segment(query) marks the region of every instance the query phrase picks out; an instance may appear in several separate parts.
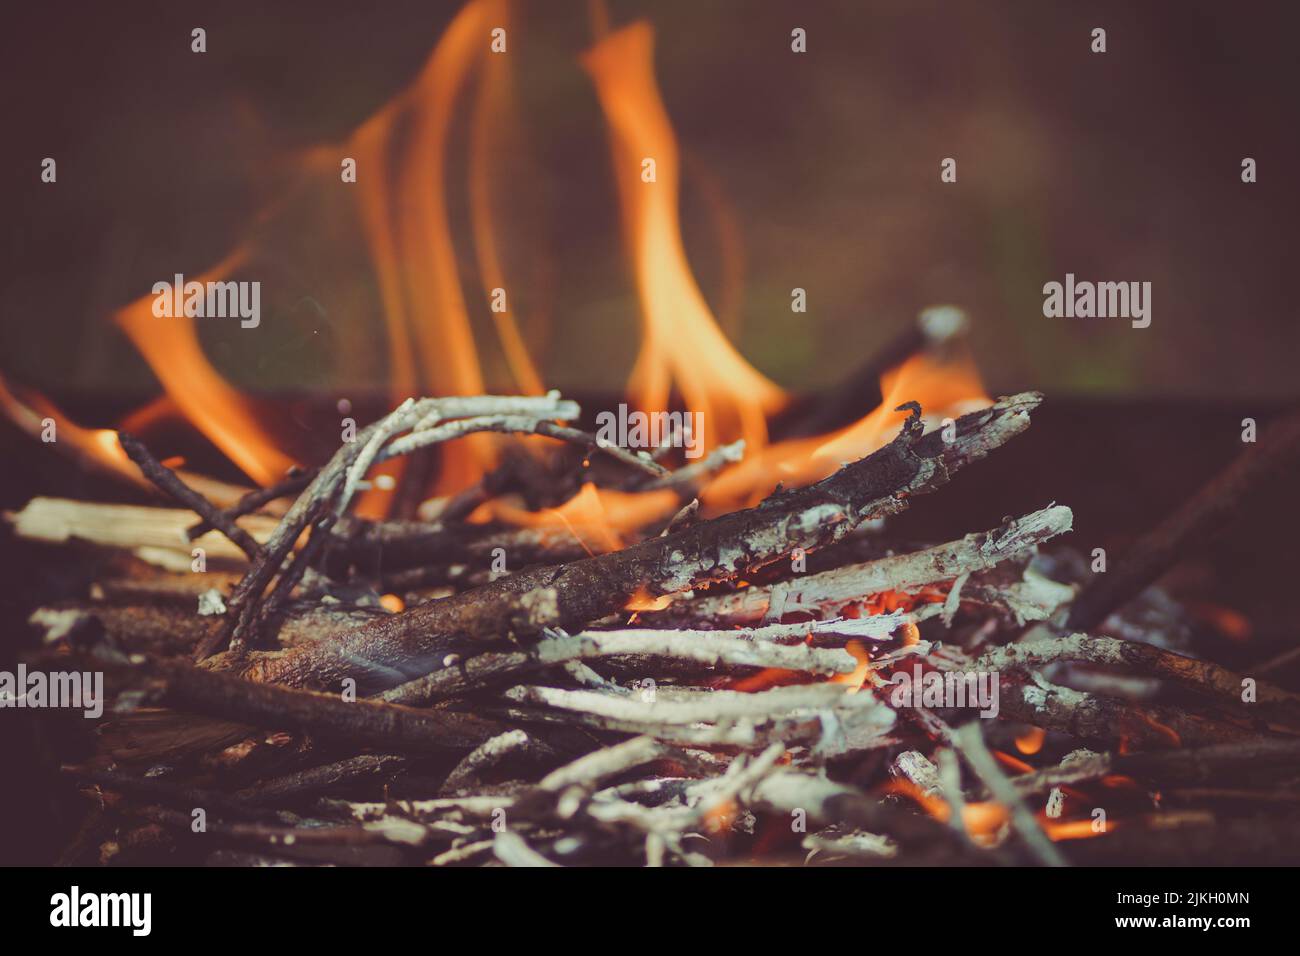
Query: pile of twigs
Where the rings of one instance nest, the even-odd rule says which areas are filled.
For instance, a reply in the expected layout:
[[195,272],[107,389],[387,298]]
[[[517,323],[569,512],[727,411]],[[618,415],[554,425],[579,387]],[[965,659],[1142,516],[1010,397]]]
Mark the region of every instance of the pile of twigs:
[[[147,520],[123,523],[93,504],[37,502],[11,520],[21,535],[56,540],[58,522],[100,531],[70,534],[143,554],[139,529],[188,525],[188,541],[230,540],[219,567],[186,573],[128,570],[98,583],[92,600],[38,609],[31,618],[46,638],[37,662],[78,660],[107,673],[113,697],[89,757],[63,770],[95,802],[66,860],[235,863],[692,864],[765,856],[827,862],[1087,862],[1251,852],[1276,860],[1294,831],[1300,752],[1300,695],[1170,650],[1160,628],[1146,642],[1091,635],[1134,591],[1113,579],[1088,583],[1061,551],[1045,562],[1038,546],[1072,529],[1070,509],[1053,505],[942,545],[895,549],[877,525],[1023,431],[1041,398],[1032,392],[1008,398],[926,434],[916,406],[894,441],[812,486],[775,492],[757,507],[702,520],[695,492],[743,450],[735,445],[672,473],[654,455],[606,445],[570,426],[579,408],[554,393],[543,398],[474,397],[409,401],[347,442],[327,464],[218,509],[126,434],[121,443],[147,477],[191,514],[153,509]],[[544,435],[608,458],[624,489],[673,489],[681,510],[627,547],[588,556],[579,529],[467,525],[462,518],[509,482],[498,472],[449,502],[429,521],[369,522],[349,512],[376,464],[481,431]],[[1009,754],[1015,737],[1032,739],[1037,768]],[[1164,603],[1162,620],[1176,631],[1179,610]],[[257,513],[291,496],[278,516]],[[489,567],[503,553],[509,571]]]

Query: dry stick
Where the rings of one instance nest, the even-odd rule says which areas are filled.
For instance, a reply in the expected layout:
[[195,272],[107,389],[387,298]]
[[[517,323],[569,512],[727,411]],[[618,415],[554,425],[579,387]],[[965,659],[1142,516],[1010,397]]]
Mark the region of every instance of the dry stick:
[[[731,763],[723,775],[688,785],[686,795],[687,806],[663,806],[648,808],[619,798],[594,800],[585,807],[587,814],[604,824],[623,824],[668,838],[679,837],[701,825],[718,809],[734,801],[747,802],[747,792],[770,774],[776,762],[785,752],[785,744],[775,741],[761,753],[751,757],[741,756]],[[644,743],[642,756],[648,756],[658,744],[649,737],[623,743],[620,747],[633,747],[639,742]]]
[[961,785],[960,765],[954,749],[949,747],[940,747],[936,752],[937,774],[941,782],[937,795],[946,802],[949,808],[948,825],[969,841],[970,837],[965,824],[964,817],[966,805],[965,797]]
[[[267,544],[264,554],[253,565],[227,601],[229,621],[215,639],[200,646],[195,655],[201,661],[228,640],[233,656],[242,657],[257,630],[260,597],[304,529],[331,508],[340,516],[371,464],[476,430],[465,422],[490,428],[501,418],[525,418],[531,413],[576,418],[579,407],[552,394],[545,399],[481,397],[409,400],[393,412],[359,432],[353,441],[340,448],[288,511]],[[384,449],[381,444],[393,435],[411,427],[413,432]],[[475,415],[479,418],[467,418],[438,425],[444,418]],[[481,415],[490,410],[494,415]]]
[[1271,784],[1285,781],[1300,773],[1300,739],[1265,739],[1201,747],[1128,754],[1116,754],[1108,752],[1075,751],[1056,765],[1014,778],[1015,787],[1023,794],[1039,793],[1052,787],[1079,783],[1115,774],[1125,775],[1161,786],[1193,786],[1230,780],[1238,786],[1247,781]]
[[1030,632],[1019,642],[991,649],[980,656],[971,667],[978,670],[999,671],[1014,668],[1028,668],[1066,661],[1120,667],[1128,673],[1136,673],[1168,679],[1208,696],[1218,702],[1248,711],[1255,706],[1293,724],[1300,725],[1300,695],[1262,682],[1256,682],[1254,702],[1244,705],[1242,697],[1245,677],[1210,662],[1194,659],[1144,643],[1082,634],[1057,637],[1041,627]]
[[700,459],[656,479],[634,485],[632,490],[645,491],[670,489],[683,498],[695,495],[713,476],[727,465],[743,460],[746,442],[742,439],[729,444],[719,446]]
[[[313,480],[319,469],[303,470],[295,466],[287,477],[265,488],[254,489],[242,497],[233,505],[219,512],[231,521],[258,510],[276,499],[300,493]],[[206,519],[186,528],[186,536],[191,542],[211,530],[213,526]]]
[[242,665],[253,679],[302,686],[330,686],[349,676],[378,689],[421,675],[435,669],[448,652],[469,641],[495,641],[508,634],[530,639],[547,627],[573,628],[622,610],[637,592],[660,596],[727,579],[778,559],[795,548],[812,549],[838,541],[862,521],[905,510],[910,497],[942,487],[960,467],[980,459],[1025,429],[1042,396],[1024,392],[957,420],[954,440],[937,431],[922,437],[918,405],[910,404],[913,413],[896,439],[873,454],[808,487],[774,495],[755,508],[736,512],[615,552],[556,567],[530,569],[467,592],[416,607],[360,628],[328,646],[306,647],[250,659]]
[[1097,577],[1076,599],[1069,612],[1066,625],[1073,630],[1087,631],[1096,628],[1105,618],[1137,595],[1186,554],[1190,548],[1202,543],[1218,530],[1251,496],[1252,492],[1268,479],[1294,464],[1300,456],[1300,412],[1269,426],[1262,440],[1243,454],[1172,515],[1137,542],[1116,568]]
[[[814,648],[803,645],[787,646],[763,640],[756,632],[642,630],[596,631],[548,637],[526,650],[480,654],[384,692],[379,698],[390,702],[417,705],[442,700],[558,663],[611,656],[651,656],[693,661],[708,665],[727,664],[752,667],[766,667],[817,673],[841,673],[853,671],[857,661],[843,650]],[[802,636],[815,629],[807,625],[786,627],[784,633]],[[845,622],[843,629],[852,632],[854,622]],[[835,623],[827,623],[821,630],[835,630]]]
[[549,868],[559,866],[530,847],[523,837],[509,829],[496,834],[493,844],[493,852],[501,862],[510,867],[530,867]]
[[596,447],[627,463],[634,464],[644,471],[657,476],[665,473],[665,469],[653,462],[648,462],[617,446],[603,444],[594,436],[576,429],[564,428],[534,414],[491,414],[464,418],[441,423],[409,434],[394,440],[374,458],[376,463],[426,447],[470,434],[483,432],[539,434],[587,447]]
[[455,568],[488,568],[494,549],[501,548],[510,557],[512,566],[519,567],[534,563],[556,564],[585,556],[590,552],[583,548],[577,535],[585,535],[586,526],[546,526],[534,528],[506,528],[438,522],[433,524],[402,521],[373,522],[345,515],[336,525],[329,541],[329,562],[344,561],[368,567],[382,568],[395,587],[439,583],[456,579]]
[[[901,844],[915,845],[934,844],[947,847],[966,861],[971,859],[974,851],[963,835],[931,817],[908,812],[880,801],[879,797],[824,777],[788,770],[779,770],[767,776],[749,791],[748,804],[756,809],[788,816],[793,810],[803,810],[810,823],[848,825],[890,834]],[[997,858],[997,851],[980,850],[979,855],[983,862]]]
[[257,560],[263,550],[252,537],[202,496],[189,487],[169,469],[156,459],[138,439],[124,432],[118,432],[118,439],[121,447],[146,477],[165,493],[195,512],[213,527],[220,531],[244,552],[252,562]]
[[1052,684],[1034,673],[1028,682],[1003,674],[1000,680],[1000,716],[1067,734],[1084,741],[1127,742],[1133,749],[1164,748],[1259,739],[1258,733],[1242,726],[1215,720],[1177,708],[1157,705],[1145,705],[1090,694]]
[[460,761],[447,777],[441,789],[442,794],[451,794],[464,789],[477,783],[480,775],[511,754],[526,749],[530,742],[527,733],[520,729],[514,729],[491,738],[473,750]]
[[[377,844],[420,845],[433,836],[431,828],[413,821],[393,818],[357,826],[323,826],[299,827],[277,826],[259,823],[230,823],[208,820],[206,833],[231,841],[279,850],[301,847],[369,846]],[[157,807],[142,807],[133,812],[164,826],[191,831],[193,822],[190,814]]]
[[248,819],[258,819],[274,823],[278,818],[273,811],[255,806],[233,794],[193,787],[162,777],[137,776],[116,770],[66,765],[61,768],[62,773],[71,778],[123,794],[142,798],[151,802],[191,809],[199,806],[211,812]]
[[[190,571],[192,545],[185,540],[185,528],[193,522],[193,512],[188,509],[87,502],[37,496],[17,512],[3,512],[3,519],[18,537],[58,544],[79,541],[136,552],[138,556],[165,551],[179,563],[182,557],[185,571]],[[242,551],[218,532],[210,532],[202,542],[210,565],[217,559],[243,563],[247,559]],[[279,520],[265,515],[249,515],[242,526],[259,544],[269,538]],[[146,560],[159,564],[159,559],[151,554]]]
[[690,762],[685,753],[646,734],[594,751],[550,772],[538,783],[541,790],[557,793],[575,785],[594,789],[605,780],[646,764],[663,759],[680,759],[684,762]]
[[[1112,773],[1113,754],[1106,752],[1096,752],[1081,748],[1070,753],[1057,765],[1041,769],[1012,778],[1018,792],[1027,796],[1057,788],[1100,778]],[[1169,752],[1183,754],[1199,752],[1195,750],[1178,750]]]
[[656,462],[650,457],[607,442],[581,430],[558,425],[552,422],[539,422],[535,430],[539,434],[574,444],[596,449],[621,462],[656,478],[662,478],[670,474],[669,470]]
[[249,786],[234,793],[229,793],[192,787],[163,777],[135,776],[114,770],[65,766],[61,770],[69,776],[113,790],[163,804],[187,808],[202,807],[210,812],[272,822],[281,819],[269,808],[364,778],[387,775],[405,765],[406,757],[391,755],[360,755],[342,761],[298,771]]
[[949,740],[988,789],[992,797],[1008,809],[1012,826],[1040,863],[1048,866],[1059,867],[1068,865],[1064,857],[1040,826],[1014,785],[1002,771],[985,744],[980,720],[973,720],[954,731],[949,731]]
[[370,755],[364,754],[327,764],[297,771],[249,786],[234,793],[235,799],[254,806],[277,806],[363,779],[390,776],[408,763],[404,756],[389,754]]
[[345,701],[342,697],[246,681],[234,676],[186,664],[160,663],[128,672],[133,689],[120,696],[118,706],[154,705],[265,728],[312,733],[330,739],[393,750],[431,753],[467,750],[506,729],[496,723],[465,714],[415,709],[371,700]]
[[269,623],[289,597],[307,570],[318,558],[328,540],[329,534],[336,519],[336,514],[328,512],[313,523],[308,540],[280,576],[271,592],[262,605],[259,620],[259,632]]
[[771,610],[774,597],[779,595],[785,612],[832,608],[888,590],[908,591],[991,567],[1030,551],[1038,545],[1072,529],[1072,511],[1065,506],[1051,506],[988,531],[970,534],[960,539],[919,551],[846,566],[767,586],[753,586],[726,595],[710,596],[677,602],[664,612],[662,617],[734,623],[761,619]]
[[367,427],[356,435],[356,440],[341,447],[294,502],[267,543],[265,554],[255,562],[233,591],[227,603],[227,624],[211,638],[201,643],[195,653],[196,660],[204,660],[227,641],[235,657],[245,653],[258,619],[260,597],[292,549],[302,531],[326,511],[355,461],[369,445],[373,437],[394,420],[415,411],[408,401],[393,413]]
[[698,699],[666,699],[662,693],[653,701],[644,701],[638,697],[587,690],[569,690],[542,686],[520,685],[505,692],[504,696],[513,702],[538,705],[618,722],[673,726],[748,719],[761,720],[794,714],[830,710],[837,704],[849,704],[850,688],[843,685],[822,683],[816,684],[781,686],[755,693],[728,691],[703,692],[693,696]]

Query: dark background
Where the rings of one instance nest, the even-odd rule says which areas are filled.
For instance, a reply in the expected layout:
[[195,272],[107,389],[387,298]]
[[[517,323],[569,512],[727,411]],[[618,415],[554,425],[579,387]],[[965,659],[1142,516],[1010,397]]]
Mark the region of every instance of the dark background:
[[[645,16],[656,26],[658,79],[685,156],[684,229],[693,267],[720,320],[753,364],[788,388],[814,389],[845,374],[926,305],[951,301],[972,314],[977,358],[994,392],[1033,386],[1057,394],[1265,399],[1294,398],[1300,330],[1293,315],[1289,256],[1296,236],[1295,5],[1282,3],[720,2],[611,3],[614,27]],[[248,274],[263,281],[263,327],[255,333],[209,324],[203,331],[210,358],[233,381],[258,392],[305,386],[339,391],[383,384],[386,372],[379,302],[348,185],[302,173],[303,149],[341,141],[416,75],[457,3],[169,3],[43,3],[11,8],[3,32],[6,215],[0,242],[0,375],[43,390],[151,388],[152,376],[107,316],[173,272],[199,273],[248,236],[259,250]],[[604,125],[590,83],[575,61],[592,40],[584,1],[516,3],[510,41],[519,116],[498,223],[514,305],[549,386],[618,389],[625,379],[638,342],[633,285],[624,263]],[[1070,271],[1082,279],[1152,281],[1154,324],[1141,332],[1118,320],[1044,319],[1041,285]],[[455,216],[458,244],[490,384],[508,385],[492,339],[463,217]],[[448,192],[455,214],[464,197],[464,130],[454,130]],[[792,316],[788,296],[795,285],[808,289],[810,312]],[[42,157],[59,160],[58,185],[38,182]],[[808,30],[809,53],[789,52],[791,27]],[[1241,157],[1259,161],[1259,183],[1240,183]],[[1107,28],[1109,53],[1089,52],[1092,27]],[[208,53],[190,53],[190,28],[207,28]],[[958,183],[939,182],[939,161],[958,159]]]

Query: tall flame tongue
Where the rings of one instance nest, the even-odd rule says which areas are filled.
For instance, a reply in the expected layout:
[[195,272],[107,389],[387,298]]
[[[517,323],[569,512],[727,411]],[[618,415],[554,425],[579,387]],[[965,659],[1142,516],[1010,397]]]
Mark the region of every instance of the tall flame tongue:
[[[379,280],[387,320],[396,401],[410,396],[419,385],[434,394],[473,395],[485,390],[458,268],[444,193],[448,136],[456,100],[485,45],[495,4],[471,1],[452,20],[414,84],[357,130],[350,141],[358,158],[361,212]],[[480,434],[443,448],[439,488],[447,492],[462,489],[477,479],[494,458],[492,441]],[[400,130],[407,145],[397,159],[398,173],[393,182],[385,173]],[[409,361],[412,341],[418,366]]]
[[[666,410],[676,391],[688,411],[704,414],[706,448],[743,437],[747,444],[744,461],[720,475],[701,497],[714,510],[755,502],[779,482],[800,484],[818,479],[886,442],[904,418],[894,407],[905,401],[919,401],[930,416],[954,415],[988,401],[968,357],[942,362],[923,354],[910,359],[881,380],[885,402],[858,422],[831,435],[767,445],[767,417],[787,402],[781,389],[747,363],[721,332],[692,274],[681,237],[679,216],[680,160],[677,143],[655,80],[652,28],[643,21],[602,37],[580,60],[592,79],[609,131],[625,234],[641,307],[642,344],[628,384],[632,402],[646,412]],[[508,22],[505,0],[472,0],[452,19],[415,82],[354,131],[344,148],[357,160],[356,198],[379,285],[387,331],[394,402],[415,394],[480,394],[485,388],[459,269],[446,199],[448,139],[457,103],[475,72],[480,80],[470,122],[469,211],[480,274],[486,289],[507,288],[505,269],[492,233],[492,167],[509,102],[509,57],[488,54],[490,29]],[[192,318],[157,319],[148,296],[122,309],[115,318],[158,375],[175,406],[252,478],[267,484],[292,464],[260,427],[253,406],[223,380],[203,356]],[[495,463],[497,442],[478,434],[442,447],[438,491],[445,494],[465,489]],[[650,508],[671,512],[671,494],[631,507],[591,488],[573,504],[574,516],[608,528],[613,537],[596,543],[605,548]],[[510,312],[491,312],[503,352],[520,391],[537,393],[543,387]],[[390,496],[371,490],[357,508],[370,517],[384,514]],[[201,278],[205,282],[223,277],[247,259],[241,248]],[[118,451],[87,435],[86,450],[114,466]],[[316,157],[336,161],[337,146]],[[380,466],[394,474],[401,461]]]
[[[179,410],[234,463],[253,479],[265,486],[281,478],[295,462],[280,451],[277,444],[259,425],[258,414],[249,401],[225,381],[203,355],[193,317],[179,316],[160,318],[153,313],[154,297],[151,293],[131,303],[117,312],[114,318],[146,360]],[[204,274],[186,281],[220,281],[241,265],[247,255],[241,248]]]
[[[493,181],[500,182],[500,176],[494,160],[509,129],[503,119],[514,114],[509,56],[487,56],[475,102],[470,143],[469,186],[470,217],[479,269],[485,290],[505,289],[507,284],[493,229]],[[529,354],[511,309],[491,312],[503,353],[515,382],[524,393],[539,395],[545,391],[541,377]],[[491,5],[494,25],[508,28],[509,5],[499,0]]]
[[[681,237],[678,213],[680,160],[673,130],[656,84],[653,66],[653,30],[642,21],[606,36],[582,57],[582,64],[591,77],[610,128],[610,141],[628,245],[636,277],[643,322],[643,343],[629,383],[632,400],[644,411],[666,410],[673,385],[679,389],[688,410],[704,413],[707,446],[744,437],[751,449],[761,448],[766,442],[766,417],[786,401],[781,389],[749,365],[721,333],[690,271]],[[646,161],[653,161],[653,182],[648,177]]]

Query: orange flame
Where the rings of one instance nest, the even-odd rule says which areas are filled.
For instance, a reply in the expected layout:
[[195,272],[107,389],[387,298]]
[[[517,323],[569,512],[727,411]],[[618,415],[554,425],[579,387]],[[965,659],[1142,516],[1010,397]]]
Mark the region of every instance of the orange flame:
[[[494,289],[505,289],[507,285],[492,226],[492,201],[493,159],[502,131],[501,117],[509,112],[512,88],[510,81],[509,58],[504,56],[488,56],[475,104],[470,147],[469,180],[470,214],[479,267],[485,289],[490,297]],[[504,311],[492,310],[492,316],[504,355],[517,385],[525,394],[542,394],[544,390],[541,377],[532,361],[511,309]],[[507,28],[508,4],[492,3],[494,24]]]
[[871,671],[870,663],[872,658],[861,641],[851,640],[845,644],[845,650],[855,658],[857,665],[852,672],[845,674],[835,674],[828,679],[830,683],[844,684],[849,686],[852,692],[856,692],[861,689]]
[[662,610],[672,603],[672,595],[653,596],[645,587],[638,587],[626,604],[625,609],[636,612]]
[[640,527],[672,511],[677,501],[675,494],[669,489],[639,493],[621,492],[609,489],[597,489],[593,483],[583,483],[579,491],[561,506],[534,513],[514,504],[507,499],[494,499],[483,504],[471,516],[471,520],[479,522],[494,519],[526,527],[563,527],[573,534],[590,554],[619,550],[625,545],[619,531]]
[[1001,750],[994,750],[993,755],[999,763],[1018,774],[1029,773],[1033,771],[1033,767],[1024,761]]
[[1121,825],[1121,821],[1108,821],[1104,831],[1100,831],[1094,828],[1094,821],[1090,818],[1070,821],[1057,821],[1047,820],[1041,821],[1044,829],[1051,840],[1060,841],[1093,838],[1115,830]]
[[[201,349],[193,318],[182,316],[159,318],[153,312],[155,297],[150,293],[119,310],[114,319],[140,351],[179,410],[232,461],[256,482],[266,485],[280,479],[294,463],[260,426],[258,413],[245,397],[229,385],[211,365]],[[241,265],[247,256],[242,248],[193,281],[205,283],[222,279]]]
[[666,410],[673,386],[679,389],[687,409],[705,414],[707,447],[743,436],[751,448],[761,448],[766,442],[766,416],[786,402],[781,389],[747,363],[721,333],[692,273],[682,243],[678,211],[680,164],[675,136],[656,84],[653,65],[653,30],[641,21],[602,38],[581,59],[592,79],[610,130],[610,142],[627,240],[641,303],[643,341],[629,383],[632,400],[644,411]]
[[[447,142],[456,103],[474,66],[486,54],[492,28],[505,21],[507,7],[498,0],[473,0],[456,14],[412,86],[358,128],[348,144],[357,161],[360,210],[378,280],[387,325],[394,401],[401,401],[420,389],[436,395],[473,395],[485,390],[460,277],[446,201]],[[495,441],[486,434],[475,434],[444,447],[437,488],[446,494],[472,483],[495,463]],[[490,202],[485,178],[471,180],[474,231],[486,282],[505,287],[489,225]],[[497,320],[511,366],[523,389],[538,393],[542,386],[510,318]],[[502,96],[501,66],[493,66],[480,105],[472,139],[479,165],[490,142],[489,107]],[[385,174],[400,133],[405,144],[394,188]]]
[[1032,727],[1014,740],[1017,748],[1022,754],[1033,755],[1040,751],[1045,740],[1046,733],[1042,728]]
[[4,380],[0,378],[0,410],[23,431],[34,438],[42,439],[46,420],[54,421],[54,440],[73,450],[74,456],[85,466],[117,475],[142,488],[152,489],[152,485],[142,474],[121,448],[115,430],[85,428],[69,419],[61,410],[42,397],[34,395],[21,399],[10,390]]
[[944,362],[921,352],[881,377],[882,403],[864,417],[829,437],[821,436],[784,441],[746,455],[744,460],[724,473],[704,490],[702,502],[717,508],[742,503],[754,504],[779,482],[794,486],[826,478],[844,463],[861,458],[885,444],[897,434],[908,413],[894,410],[905,401],[919,401],[928,421],[936,423],[943,417],[953,417],[991,404],[972,359],[963,352]]
[[[961,819],[966,831],[973,837],[985,840],[992,839],[1010,818],[1006,807],[992,801],[964,804]],[[884,786],[885,792],[899,794],[910,798],[936,820],[946,823],[951,816],[951,806],[939,796],[926,793],[910,780],[896,778]]]
[[[968,358],[942,362],[919,354],[881,378],[884,403],[837,434],[767,445],[767,417],[787,402],[783,391],[744,360],[719,328],[686,259],[678,211],[681,166],[678,145],[655,79],[653,30],[644,21],[608,34],[602,3],[591,8],[599,39],[581,59],[607,121],[626,240],[641,306],[642,344],[628,383],[633,401],[645,411],[665,410],[676,392],[688,410],[704,413],[706,447],[744,436],[748,445],[744,462],[723,472],[700,496],[711,509],[755,502],[777,482],[806,483],[829,475],[844,461],[862,457],[893,436],[905,416],[893,410],[901,401],[920,400],[929,416],[953,415],[989,401]],[[395,401],[417,394],[478,394],[485,390],[452,232],[446,192],[451,134],[456,107],[475,75],[480,80],[470,116],[468,201],[475,251],[484,289],[507,288],[506,269],[492,230],[494,166],[512,93],[508,58],[489,53],[492,29],[509,23],[505,0],[471,0],[451,21],[413,83],[356,129],[344,144],[311,151],[308,166],[332,169],[340,154],[356,158],[359,216],[376,272],[390,352],[389,373]],[[252,404],[228,385],[203,356],[192,318],[155,319],[147,296],[120,310],[115,318],[161,379],[171,407],[191,421],[251,477],[265,484],[279,477],[292,463],[262,429]],[[599,525],[590,547],[603,550],[621,544],[623,533],[672,510],[670,493],[626,496],[584,488],[574,500],[539,520]],[[465,488],[495,463],[499,438],[476,434],[442,448],[438,491],[445,494]],[[510,308],[490,311],[505,358],[521,391],[540,392],[543,386]],[[243,264],[249,255],[240,247],[199,281],[222,277]],[[107,467],[114,467],[117,450],[90,436],[84,444]],[[381,515],[389,499],[371,491],[356,506],[363,515]],[[495,505],[480,513],[528,524],[519,509]],[[402,467],[396,460],[380,467],[390,475]]]

